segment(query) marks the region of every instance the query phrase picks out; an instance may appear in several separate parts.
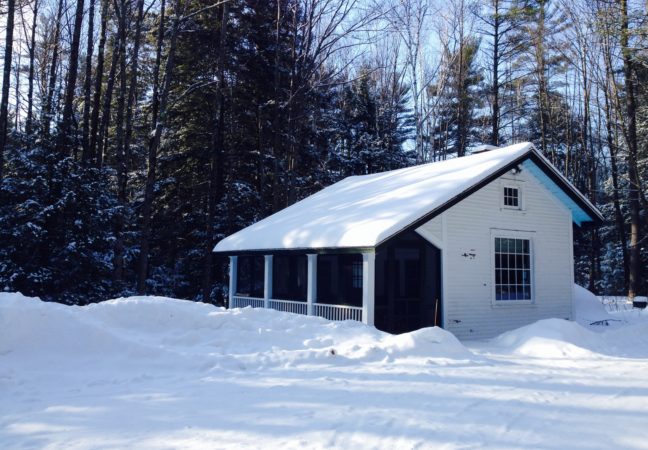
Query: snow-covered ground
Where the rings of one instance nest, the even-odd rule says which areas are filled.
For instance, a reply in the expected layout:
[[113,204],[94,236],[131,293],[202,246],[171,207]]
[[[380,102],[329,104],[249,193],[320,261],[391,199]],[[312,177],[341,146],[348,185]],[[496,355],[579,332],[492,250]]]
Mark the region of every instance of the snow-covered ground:
[[85,307],[72,307],[32,300],[17,294],[0,294],[0,449],[36,449],[307,448],[439,448],[648,449],[648,315],[634,310],[610,315],[595,297],[578,287],[577,300],[578,323],[556,319],[540,321],[489,341],[461,343],[442,329],[426,329],[395,337],[355,322],[334,323],[318,318],[292,315],[269,310],[220,310],[209,305],[155,297],[139,297],[109,301]]

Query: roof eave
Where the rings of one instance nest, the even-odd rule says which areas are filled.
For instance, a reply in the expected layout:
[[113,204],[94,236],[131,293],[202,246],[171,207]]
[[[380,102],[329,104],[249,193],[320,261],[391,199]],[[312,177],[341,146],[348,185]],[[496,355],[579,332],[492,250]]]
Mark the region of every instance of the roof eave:
[[219,256],[230,256],[253,255],[268,255],[291,254],[305,254],[309,253],[314,254],[330,254],[351,253],[355,254],[360,253],[375,253],[375,247],[365,247],[311,247],[289,248],[291,249],[281,248],[255,249],[239,250],[217,250],[214,247],[213,253]]
[[[531,160],[537,165],[557,184],[585,211],[590,218],[590,221],[584,222],[597,226],[599,226],[605,223],[605,219],[601,212],[563,175],[540,153],[534,148],[530,156]],[[576,224],[580,226],[583,224]]]

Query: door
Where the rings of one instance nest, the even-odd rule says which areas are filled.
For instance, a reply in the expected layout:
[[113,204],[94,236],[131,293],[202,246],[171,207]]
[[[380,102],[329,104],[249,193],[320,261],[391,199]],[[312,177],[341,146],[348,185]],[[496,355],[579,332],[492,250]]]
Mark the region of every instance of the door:
[[376,254],[376,280],[375,291],[376,295],[375,316],[376,327],[384,331],[395,333],[403,333],[430,326],[441,325],[440,250],[413,231],[395,237],[378,248]]

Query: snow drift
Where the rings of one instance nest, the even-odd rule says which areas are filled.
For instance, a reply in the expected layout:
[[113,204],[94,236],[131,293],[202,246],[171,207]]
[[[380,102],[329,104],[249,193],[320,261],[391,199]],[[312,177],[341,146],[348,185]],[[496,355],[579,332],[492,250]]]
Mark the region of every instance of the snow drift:
[[167,358],[177,365],[178,357],[188,365],[212,369],[250,370],[265,367],[312,363],[343,364],[353,361],[394,361],[411,358],[439,359],[440,364],[453,359],[467,360],[474,356],[452,334],[439,328],[428,328],[396,336],[388,334],[354,321],[331,322],[321,318],[289,314],[271,310],[250,308],[227,310],[206,304],[160,297],[134,297],[117,299],[81,307],[42,302],[38,299],[5,293],[0,295],[0,354],[34,365],[53,362],[62,358],[78,358],[99,363],[115,357],[140,362],[155,360],[160,364]]
[[635,323],[595,333],[573,322],[558,320],[541,321],[498,337],[495,341],[463,344],[446,331],[432,327],[393,337],[357,322],[337,322],[261,309],[223,310],[210,305],[157,297],[136,297],[113,300],[84,307],[62,306],[15,294],[0,294],[0,448],[42,448],[80,450],[107,448],[169,449],[240,448],[296,449],[345,448],[532,448],[643,448],[648,438],[644,420],[648,413],[645,384],[648,323],[640,316]]

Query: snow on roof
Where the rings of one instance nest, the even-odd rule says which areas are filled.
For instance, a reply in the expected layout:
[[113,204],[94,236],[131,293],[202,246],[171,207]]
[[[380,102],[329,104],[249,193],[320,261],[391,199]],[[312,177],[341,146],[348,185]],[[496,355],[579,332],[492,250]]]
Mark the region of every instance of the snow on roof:
[[532,143],[522,143],[469,156],[458,158],[369,175],[349,177],[220,241],[213,250],[217,252],[231,252],[255,250],[304,249],[313,248],[369,248],[375,246],[503,168],[533,151]]

